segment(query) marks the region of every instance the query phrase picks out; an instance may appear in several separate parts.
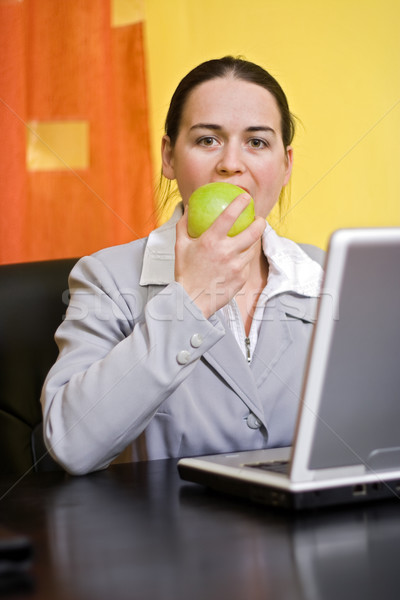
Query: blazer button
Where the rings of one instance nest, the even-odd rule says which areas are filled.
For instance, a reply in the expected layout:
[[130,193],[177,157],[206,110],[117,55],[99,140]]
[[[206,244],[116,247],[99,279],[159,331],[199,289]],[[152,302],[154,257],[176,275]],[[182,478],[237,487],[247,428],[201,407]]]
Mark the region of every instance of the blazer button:
[[247,419],[247,423],[248,427],[255,430],[258,429],[262,426],[262,422],[252,413],[250,413]]
[[190,342],[192,347],[195,348],[196,348],[200,347],[203,342],[203,338],[201,334],[197,333],[196,333],[191,337]]
[[189,362],[190,358],[190,354],[187,350],[183,350],[179,352],[176,357],[178,364],[183,365],[187,364]]

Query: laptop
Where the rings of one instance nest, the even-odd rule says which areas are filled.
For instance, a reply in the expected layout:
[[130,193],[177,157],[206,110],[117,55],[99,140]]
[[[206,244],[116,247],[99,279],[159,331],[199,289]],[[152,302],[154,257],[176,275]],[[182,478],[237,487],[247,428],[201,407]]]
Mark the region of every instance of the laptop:
[[393,498],[400,500],[400,228],[339,229],[331,236],[326,259],[324,280],[305,373],[293,443],[292,447],[239,452],[227,454],[183,458],[178,461],[180,478],[268,505],[296,509],[310,508]]

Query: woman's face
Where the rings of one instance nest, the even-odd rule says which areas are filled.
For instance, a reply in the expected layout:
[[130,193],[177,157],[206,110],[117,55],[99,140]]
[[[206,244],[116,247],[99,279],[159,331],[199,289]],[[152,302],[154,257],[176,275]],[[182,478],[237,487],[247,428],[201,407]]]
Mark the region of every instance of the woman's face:
[[162,146],[163,174],[170,179],[176,179],[181,196],[185,206],[193,191],[202,185],[212,182],[229,182],[244,188],[254,198],[257,216],[266,217],[278,200],[282,187],[288,183],[292,166],[292,149],[284,147],[281,135],[281,116],[274,97],[266,90],[258,85],[229,77],[210,80],[197,86],[189,95],[183,110],[179,132],[174,147],[168,137],[164,136]]

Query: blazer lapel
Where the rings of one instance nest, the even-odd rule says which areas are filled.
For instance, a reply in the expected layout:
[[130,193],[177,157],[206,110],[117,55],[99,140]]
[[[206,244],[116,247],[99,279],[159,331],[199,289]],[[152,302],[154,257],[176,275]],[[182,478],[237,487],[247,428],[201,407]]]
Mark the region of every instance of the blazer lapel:
[[274,305],[270,306],[266,305],[263,316],[264,321],[260,329],[256,347],[254,351],[251,365],[254,379],[258,388],[261,386],[272,371],[292,342],[290,332],[284,317],[284,313]]
[[225,333],[224,337],[203,355],[203,360],[209,364],[226,382],[258,418],[264,421],[263,409],[254,377],[250,366],[247,362],[234,336],[222,316],[218,315],[225,328]]
[[289,320],[297,319],[311,323],[315,323],[317,308],[318,298],[299,296],[289,294],[283,294],[270,301],[265,308],[263,317],[265,322],[261,328],[257,344],[252,361],[252,368],[257,387],[260,387],[273,370],[275,366],[281,359],[292,343],[292,338],[288,324]]

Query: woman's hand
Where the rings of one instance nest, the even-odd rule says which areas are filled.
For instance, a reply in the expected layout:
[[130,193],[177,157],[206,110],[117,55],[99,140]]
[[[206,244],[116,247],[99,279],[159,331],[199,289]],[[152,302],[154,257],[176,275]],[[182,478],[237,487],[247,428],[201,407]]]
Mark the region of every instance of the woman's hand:
[[240,233],[233,237],[227,235],[233,224],[250,201],[248,194],[241,194],[232,202],[206,231],[199,238],[191,238],[187,232],[187,208],[177,224],[176,231],[175,262],[175,280],[180,283],[207,319],[219,309],[225,305],[238,293],[245,283],[248,277],[251,262],[261,250],[260,240],[266,226],[266,220],[257,216],[253,223]]

